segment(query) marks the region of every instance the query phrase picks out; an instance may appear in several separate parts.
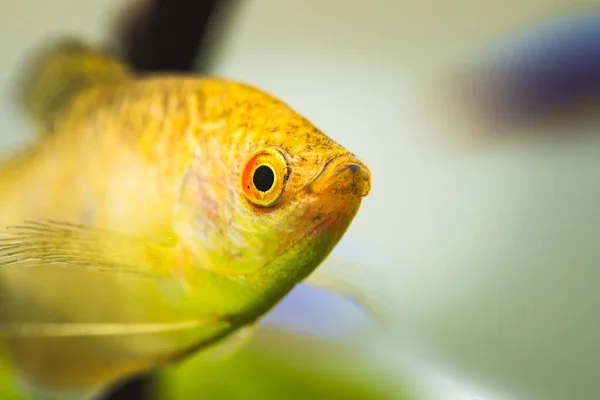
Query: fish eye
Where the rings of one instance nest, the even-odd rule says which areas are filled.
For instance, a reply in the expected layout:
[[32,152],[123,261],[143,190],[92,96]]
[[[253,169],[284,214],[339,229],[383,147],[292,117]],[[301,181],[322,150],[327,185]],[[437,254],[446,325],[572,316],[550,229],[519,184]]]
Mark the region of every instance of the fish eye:
[[272,207],[277,204],[284,191],[285,183],[288,177],[288,166],[285,157],[277,149],[265,149],[253,155],[246,164],[242,174],[241,180],[242,190],[246,198],[253,204],[260,207]]
[[271,167],[267,165],[260,165],[254,172],[253,179],[253,183],[256,189],[262,192],[268,192],[273,186],[275,182],[275,175]]

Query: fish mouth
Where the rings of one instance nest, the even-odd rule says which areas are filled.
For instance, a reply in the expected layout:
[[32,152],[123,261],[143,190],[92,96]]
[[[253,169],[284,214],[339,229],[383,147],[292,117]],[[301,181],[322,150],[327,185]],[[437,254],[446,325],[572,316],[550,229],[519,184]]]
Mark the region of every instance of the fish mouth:
[[319,173],[310,186],[310,190],[314,193],[329,193],[343,195],[350,195],[364,197],[368,195],[371,189],[371,173],[367,166],[355,156],[351,154],[343,154],[334,157],[328,161],[323,170]]

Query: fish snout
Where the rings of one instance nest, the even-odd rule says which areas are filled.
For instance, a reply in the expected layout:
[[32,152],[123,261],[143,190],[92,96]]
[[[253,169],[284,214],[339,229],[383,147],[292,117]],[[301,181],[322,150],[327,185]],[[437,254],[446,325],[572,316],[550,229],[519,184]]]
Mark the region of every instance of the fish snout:
[[352,154],[343,154],[335,157],[328,161],[321,173],[317,176],[311,185],[311,190],[315,193],[331,192],[340,195],[351,195],[363,197],[367,196],[371,188],[371,173],[367,166]]

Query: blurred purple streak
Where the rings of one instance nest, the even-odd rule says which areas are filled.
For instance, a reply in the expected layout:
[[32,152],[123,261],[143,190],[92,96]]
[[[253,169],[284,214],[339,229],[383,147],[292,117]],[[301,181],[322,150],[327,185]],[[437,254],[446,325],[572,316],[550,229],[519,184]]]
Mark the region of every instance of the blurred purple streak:
[[531,29],[511,35],[508,39],[486,49],[483,66],[476,67],[475,76],[481,85],[476,85],[477,98],[486,97],[487,103],[491,100],[492,113],[511,123],[535,120],[560,111],[566,108],[570,109],[600,98],[600,12],[589,12],[584,14],[570,15],[553,19]]
[[[362,328],[373,323],[373,317],[365,307],[356,300],[341,294],[332,290],[320,289],[304,284],[300,284],[287,296],[263,319],[263,323],[317,336],[326,339],[339,339],[348,337],[356,333]],[[373,250],[350,237],[344,237],[336,247],[331,257],[342,257],[357,260],[368,260],[374,257]],[[343,278],[355,277],[350,271]],[[328,268],[324,265],[317,268]]]
[[261,321],[262,323],[316,336],[327,339],[338,339],[348,337],[355,333],[369,321],[369,316],[361,307],[351,300],[331,291],[313,288],[301,283]]

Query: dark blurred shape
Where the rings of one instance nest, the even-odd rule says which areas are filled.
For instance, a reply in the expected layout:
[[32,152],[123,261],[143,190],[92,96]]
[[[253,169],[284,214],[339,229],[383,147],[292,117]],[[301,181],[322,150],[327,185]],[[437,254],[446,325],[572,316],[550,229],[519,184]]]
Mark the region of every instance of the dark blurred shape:
[[591,107],[600,111],[600,12],[588,13],[579,15],[573,15],[551,20],[539,26],[512,36],[509,40],[489,49],[483,64],[475,66],[459,83],[465,87],[459,91],[466,95],[469,105],[487,117],[502,125],[512,125],[526,123],[535,123],[543,120],[561,118]]
[[145,400],[154,399],[153,394],[154,390],[152,386],[152,379],[148,377],[142,377],[144,378],[139,378],[126,382],[121,386],[114,389],[114,391],[106,396],[106,400]]
[[124,58],[138,71],[188,71],[195,69],[206,71],[210,58],[210,45],[211,31],[218,26],[221,17],[227,16],[220,11],[228,11],[238,2],[234,0],[147,0],[136,3],[133,9],[125,17],[122,23],[122,41],[121,46]]

